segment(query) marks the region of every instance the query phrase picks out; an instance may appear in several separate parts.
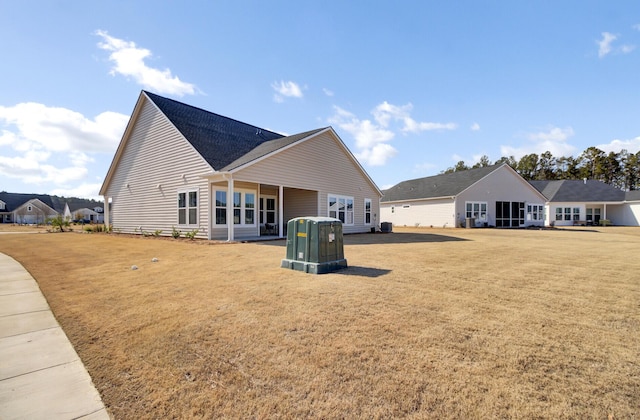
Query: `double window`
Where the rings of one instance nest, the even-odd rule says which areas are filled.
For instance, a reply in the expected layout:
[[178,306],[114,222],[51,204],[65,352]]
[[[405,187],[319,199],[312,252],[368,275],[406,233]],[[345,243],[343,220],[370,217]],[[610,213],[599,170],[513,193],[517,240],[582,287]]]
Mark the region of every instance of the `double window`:
[[527,204],[527,220],[530,221],[540,221],[544,220],[544,206],[539,204]]
[[576,207],[570,208],[572,207],[557,207],[556,212],[555,220],[558,221],[580,221],[580,208]]
[[[247,225],[251,226],[255,225],[256,203],[256,196],[255,192],[251,191],[236,190],[233,194],[233,211],[232,220],[235,225]],[[228,221],[227,208],[227,190],[215,190],[215,225],[226,225]]]
[[198,194],[197,190],[193,190],[189,191],[178,192],[178,225],[198,225]]
[[478,221],[485,222],[487,221],[487,202],[465,202],[466,210],[466,218],[474,218]]
[[336,195],[328,195],[328,211],[329,217],[336,218],[340,220],[345,225],[354,225],[354,201],[353,197],[342,196]]

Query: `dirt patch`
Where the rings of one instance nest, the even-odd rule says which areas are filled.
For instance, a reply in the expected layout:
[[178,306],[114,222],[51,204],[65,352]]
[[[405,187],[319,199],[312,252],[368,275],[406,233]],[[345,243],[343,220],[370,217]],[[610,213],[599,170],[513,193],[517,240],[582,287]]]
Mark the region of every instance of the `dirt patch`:
[[285,241],[200,246],[208,242],[74,233],[33,235],[5,235],[0,242],[0,251],[15,257],[33,274],[115,418],[263,417],[472,418],[490,417],[631,418],[639,416],[640,380],[640,288],[638,284],[640,229],[609,228],[587,232],[566,230],[408,229],[395,228],[392,234],[346,235],[345,254],[350,268],[335,273],[317,276],[279,268],[285,253]]

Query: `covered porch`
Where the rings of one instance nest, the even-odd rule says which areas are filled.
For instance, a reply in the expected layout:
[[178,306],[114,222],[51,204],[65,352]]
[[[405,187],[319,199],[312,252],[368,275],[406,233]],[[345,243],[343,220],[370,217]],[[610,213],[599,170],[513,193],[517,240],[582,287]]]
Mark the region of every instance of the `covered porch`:
[[209,239],[230,241],[243,240],[259,240],[280,239],[286,237],[286,222],[292,218],[302,216],[319,216],[319,202],[318,191],[304,189],[281,185],[275,185],[238,179],[234,179],[230,174],[221,174],[221,177],[210,177],[210,204]]

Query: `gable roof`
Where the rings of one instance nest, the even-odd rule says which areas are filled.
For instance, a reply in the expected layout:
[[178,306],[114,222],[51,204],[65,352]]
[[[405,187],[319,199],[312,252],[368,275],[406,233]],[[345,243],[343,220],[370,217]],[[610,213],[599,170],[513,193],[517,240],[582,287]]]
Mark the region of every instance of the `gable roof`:
[[282,135],[189,105],[145,91],[142,93],[149,98],[214,170],[220,171],[228,165],[245,155],[263,143],[285,137]]
[[472,169],[416,179],[404,181],[384,191],[384,196],[380,202],[400,201],[407,200],[455,196],[505,164],[500,164],[491,166]]
[[551,202],[622,202],[625,198],[625,192],[601,181],[593,180],[548,180],[544,181],[529,181],[531,185],[539,191]]
[[331,130],[341,145],[379,194],[380,190],[346,146],[331,127],[325,127],[289,136],[286,136],[226,117],[142,90],[99,193],[104,195],[122,154],[129,135],[145,100],[149,101],[160,111],[211,167],[216,172],[228,172],[254,162],[269,155],[285,149],[295,143],[303,141],[326,130]]

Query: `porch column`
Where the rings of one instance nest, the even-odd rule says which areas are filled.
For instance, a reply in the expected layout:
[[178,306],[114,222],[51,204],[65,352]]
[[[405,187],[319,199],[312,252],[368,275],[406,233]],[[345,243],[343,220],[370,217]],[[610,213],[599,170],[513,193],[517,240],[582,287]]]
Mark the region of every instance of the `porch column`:
[[104,200],[104,223],[108,231],[110,224],[110,218],[109,199],[111,197],[105,196],[103,196]]
[[283,238],[283,218],[284,220],[283,211],[283,186],[281,185],[279,186],[278,197],[278,221],[279,227],[278,231],[280,239],[281,238]]
[[607,219],[607,205],[605,202],[604,207],[604,214],[603,216],[605,217],[603,217],[606,221]]
[[234,211],[233,205],[234,195],[233,197],[234,189],[234,181],[231,174],[227,180],[228,184],[227,197],[227,205],[226,209],[227,215],[228,237],[227,241],[232,242],[234,239],[234,221],[233,214],[234,216],[233,209]]

